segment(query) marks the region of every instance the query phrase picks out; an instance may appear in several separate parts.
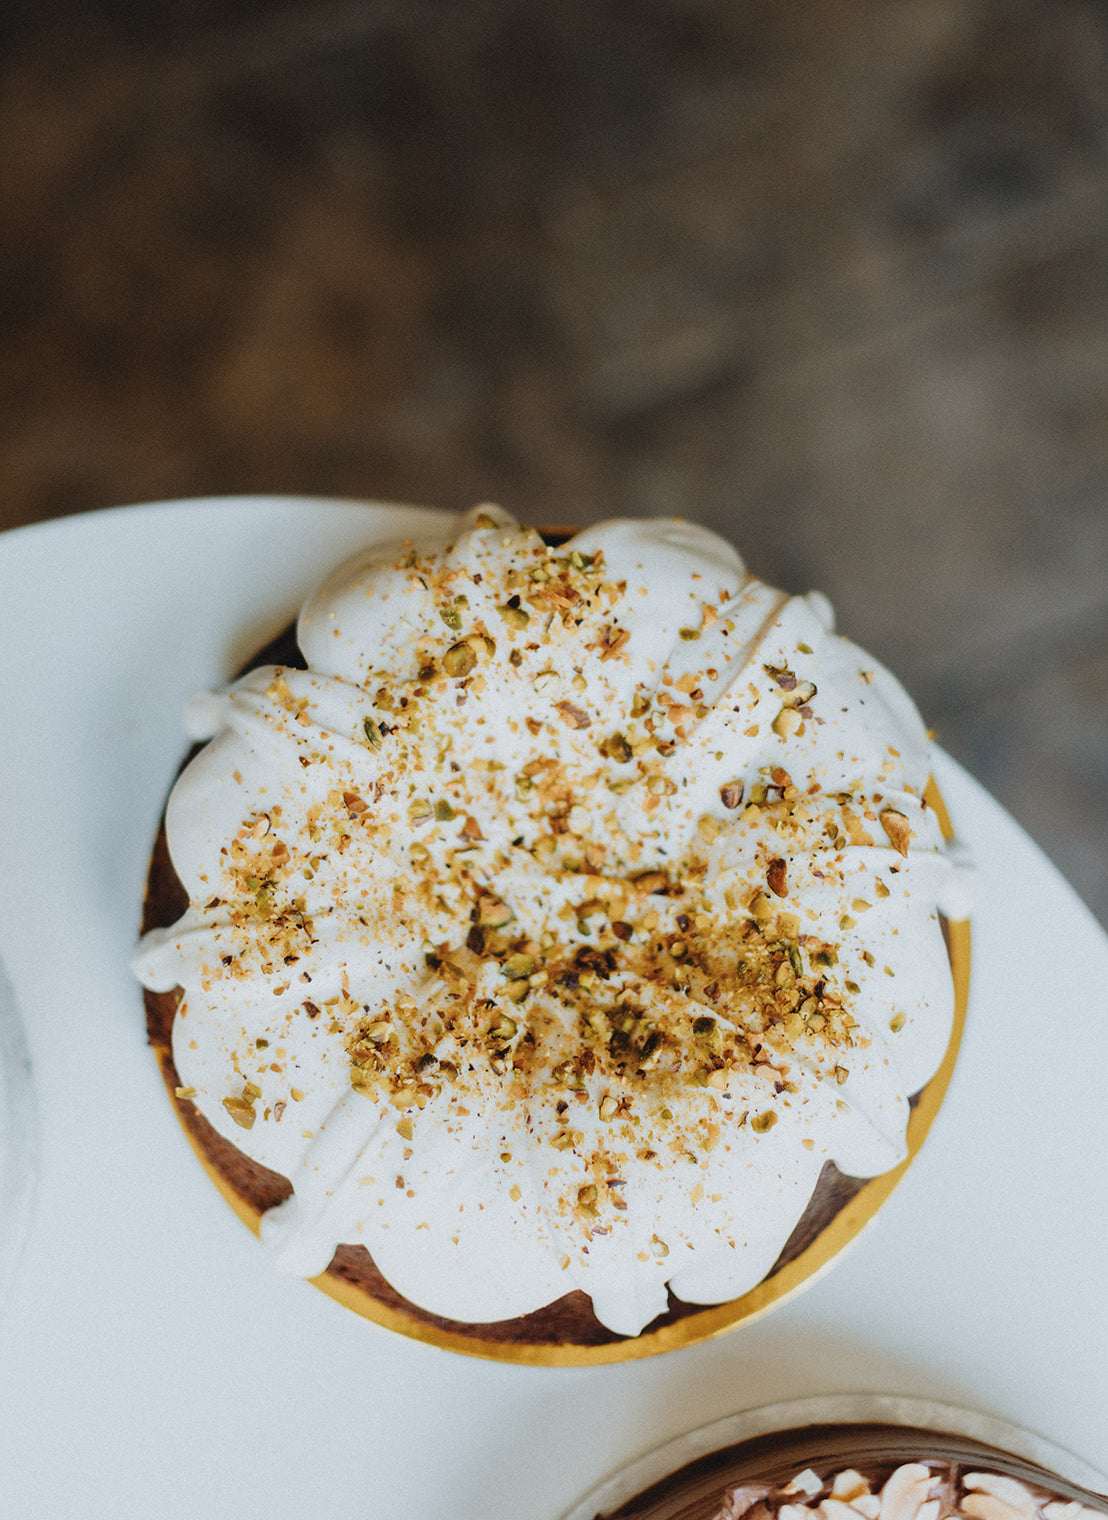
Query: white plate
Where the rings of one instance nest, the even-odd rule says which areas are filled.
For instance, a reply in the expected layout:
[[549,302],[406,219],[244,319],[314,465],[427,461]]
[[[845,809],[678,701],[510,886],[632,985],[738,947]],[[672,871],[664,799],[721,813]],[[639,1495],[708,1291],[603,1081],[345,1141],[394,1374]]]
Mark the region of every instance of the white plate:
[[608,1368],[532,1369],[472,1361],[408,1341],[351,1315],[307,1285],[276,1275],[193,1160],[145,1044],[141,998],[128,973],[150,838],[184,744],[180,711],[191,688],[220,681],[287,620],[312,582],[359,544],[435,517],[339,503],[256,499],[134,508],[25,529],[0,537],[0,949],[23,1011],[39,1102],[41,1153],[37,1207],[0,1330],[0,1509],[21,1519],[234,1516],[239,1520],[346,1514],[388,1520],[435,1512],[483,1520],[549,1520],[631,1455],[739,1408],[821,1394],[883,1390],[967,1406],[1035,1431],[1097,1466],[1108,1468],[1108,1106],[1104,1100],[1108,940],[1038,850],[972,779],[941,755],[936,775],[958,830],[981,866],[981,897],[973,928],[974,983],[962,1054],[944,1106],[916,1163],[872,1226],[829,1274],[764,1320],[680,1353]]
[[37,1123],[32,1076],[23,1025],[13,991],[3,964],[0,960],[0,1312],[15,1274],[30,1222],[37,1165]]

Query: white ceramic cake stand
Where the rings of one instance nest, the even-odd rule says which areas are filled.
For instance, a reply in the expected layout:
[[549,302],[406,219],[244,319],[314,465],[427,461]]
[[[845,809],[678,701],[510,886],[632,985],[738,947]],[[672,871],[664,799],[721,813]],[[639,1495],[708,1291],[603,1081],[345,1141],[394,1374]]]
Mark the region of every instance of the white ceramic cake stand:
[[[0,949],[24,1016],[38,1099],[41,1149],[36,1205],[7,1303],[0,1309],[0,1513],[25,1520],[229,1517],[248,1520],[339,1514],[385,1520],[444,1514],[477,1520],[554,1520],[606,1474],[685,1430],[780,1400],[876,1392],[951,1403],[1030,1430],[1097,1468],[1108,1469],[1108,1007],[1108,941],[1028,837],[966,774],[940,754],[935,773],[958,832],[981,870],[967,1029],[950,1091],[918,1159],[875,1221],[824,1277],[762,1319],[678,1353],[611,1366],[543,1369],[474,1361],[399,1337],[353,1315],[308,1285],[277,1275],[201,1171],[172,1112],[146,1040],[140,992],[128,973],[150,840],[182,748],[181,712],[189,691],[220,682],[286,622],[307,590],[338,559],[399,523],[394,511],[350,504],[258,499],[124,509],[0,536]],[[413,509],[401,531],[437,518]]]

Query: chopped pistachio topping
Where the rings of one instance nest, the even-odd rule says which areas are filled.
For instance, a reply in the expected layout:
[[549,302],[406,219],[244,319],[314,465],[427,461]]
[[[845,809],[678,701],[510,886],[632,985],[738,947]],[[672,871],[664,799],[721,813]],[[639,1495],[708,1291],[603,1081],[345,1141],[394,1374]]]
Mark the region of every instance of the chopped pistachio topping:
[[470,645],[465,641],[453,644],[443,656],[443,667],[449,677],[459,679],[468,676],[477,665],[477,655]]
[[[214,901],[245,947],[212,975],[243,976],[262,964],[302,1019],[343,1035],[353,1088],[397,1113],[396,1132],[409,1141],[428,1106],[491,1090],[506,1111],[524,1095],[560,1165],[586,1168],[563,1202],[579,1222],[602,1231],[623,1206],[613,1155],[700,1161],[743,1125],[763,1136],[785,1115],[798,1082],[843,1087],[862,1040],[854,1012],[861,989],[846,973],[875,963],[856,918],[891,891],[872,871],[850,878],[841,854],[884,834],[902,856],[912,834],[907,817],[856,785],[833,795],[821,790],[800,756],[819,723],[814,682],[786,665],[749,666],[746,688],[726,668],[727,619],[705,600],[678,634],[679,658],[650,691],[633,683],[626,585],[612,581],[602,556],[529,547],[489,579],[416,555],[399,566],[432,593],[435,609],[411,635],[411,668],[365,679],[374,716],[354,717],[357,771],[319,741],[309,763],[335,776],[308,813],[307,844],[286,839],[277,808],[250,817],[230,847]],[[366,937],[391,949],[393,925],[419,924],[428,937],[413,955],[404,997],[295,983],[338,899],[308,911],[309,894],[337,860],[381,863],[370,888],[342,898]],[[520,699],[503,720],[521,744],[505,752],[473,716],[484,692],[503,686]],[[263,1115],[261,1087],[249,1082],[221,1102],[233,1123],[247,1129]],[[290,676],[273,681],[274,699],[300,729],[313,721]],[[811,880],[835,897],[818,928],[805,909]],[[249,1068],[265,1084],[287,1081],[279,1061],[257,1058]],[[759,734],[763,764],[732,738]],[[282,1088],[277,1106],[304,1098],[298,1089]],[[873,857],[895,884],[888,850]],[[661,1259],[670,1248],[655,1236],[650,1249]]]

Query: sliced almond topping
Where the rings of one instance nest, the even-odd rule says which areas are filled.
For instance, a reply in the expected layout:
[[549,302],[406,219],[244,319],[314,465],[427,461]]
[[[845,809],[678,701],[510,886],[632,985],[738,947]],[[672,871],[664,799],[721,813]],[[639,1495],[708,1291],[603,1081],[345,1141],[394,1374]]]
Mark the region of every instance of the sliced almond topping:
[[908,819],[902,814],[892,809],[886,809],[880,813],[879,819],[885,832],[895,849],[902,855],[907,856],[911,831]]
[[555,707],[569,727],[580,730],[589,727],[592,721],[590,716],[584,709],[569,701],[564,700],[556,703]]
[[621,651],[628,642],[630,637],[629,631],[618,629],[613,626],[605,630],[604,640],[605,646],[600,660],[605,661],[613,657]]
[[776,667],[766,664],[764,668],[766,672],[781,690],[789,692],[795,690],[797,679],[794,673],[786,667]]
[[237,1125],[248,1130],[253,1127],[256,1115],[253,1104],[240,1097],[229,1097],[222,1100],[222,1104],[227,1113]]
[[478,897],[476,908],[476,923],[482,927],[489,928],[501,927],[511,921],[514,916],[512,909],[497,897],[491,894],[483,894]]

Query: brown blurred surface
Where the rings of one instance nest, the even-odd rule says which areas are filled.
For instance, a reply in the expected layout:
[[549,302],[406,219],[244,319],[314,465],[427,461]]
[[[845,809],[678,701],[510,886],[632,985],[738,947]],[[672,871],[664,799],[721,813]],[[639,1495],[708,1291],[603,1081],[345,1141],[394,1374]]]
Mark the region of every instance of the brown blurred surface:
[[1014,812],[1108,923],[1108,11],[1092,1],[842,0],[787,6],[719,0],[343,3],[28,4],[0,18],[0,527],[137,500],[234,491],[333,494],[457,506],[493,497],[526,519],[584,521],[615,513],[685,513],[728,533],[757,572],[794,590],[826,589],[845,630],[900,672],[948,747]]

